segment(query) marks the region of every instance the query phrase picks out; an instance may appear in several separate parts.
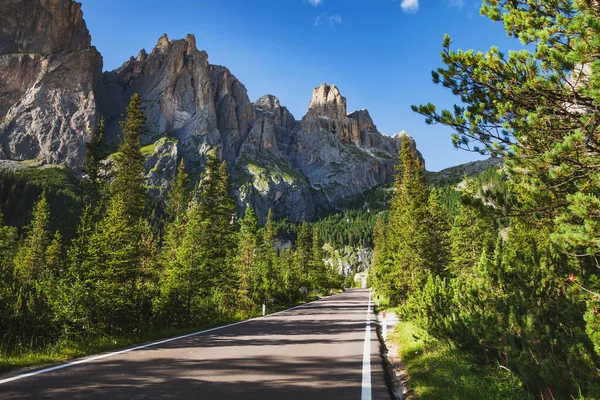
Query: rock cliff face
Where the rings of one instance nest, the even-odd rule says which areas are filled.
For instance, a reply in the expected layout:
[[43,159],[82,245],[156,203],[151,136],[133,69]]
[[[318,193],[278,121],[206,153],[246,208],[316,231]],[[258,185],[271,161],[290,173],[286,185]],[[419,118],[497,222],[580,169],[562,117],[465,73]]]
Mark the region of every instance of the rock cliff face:
[[95,92],[101,77],[102,57],[91,44],[91,39],[82,16],[81,5],[69,0],[0,0],[2,19],[0,26],[0,159],[23,160],[37,159],[46,163],[56,164],[63,163],[75,169],[79,168],[84,160],[85,150],[84,142],[92,137],[97,115],[97,102]]
[[65,164],[76,170],[82,167],[85,156],[84,142],[92,137],[97,115],[103,115],[107,121],[106,148],[117,149],[120,132],[119,121],[133,93],[139,93],[146,107],[148,135],[143,139],[147,182],[153,194],[160,194],[172,179],[179,159],[183,158],[192,178],[197,178],[202,170],[207,152],[213,149],[227,163],[240,210],[250,204],[263,220],[271,207],[276,217],[287,217],[292,220],[311,219],[321,210],[338,208],[348,199],[392,179],[401,140],[379,133],[366,109],[347,114],[346,100],[335,86],[321,85],[314,89],[306,114],[299,122],[275,96],[267,95],[251,103],[244,86],[227,68],[209,64],[207,52],[197,50],[195,36],[189,35],[183,40],[170,40],[165,33],[150,54],[143,50],[114,71],[101,73],[102,58],[91,44],[91,38],[83,20],[80,5],[70,0],[0,0],[7,23],[0,26],[0,159],[23,160],[36,159],[42,163]]

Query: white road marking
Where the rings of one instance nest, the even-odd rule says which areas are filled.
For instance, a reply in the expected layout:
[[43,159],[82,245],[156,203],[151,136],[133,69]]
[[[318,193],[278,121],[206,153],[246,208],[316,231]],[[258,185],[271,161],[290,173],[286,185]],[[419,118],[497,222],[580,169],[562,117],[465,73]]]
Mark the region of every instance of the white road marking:
[[285,312],[294,310],[335,296],[328,296],[312,302],[307,303],[284,310],[262,317],[254,318],[226,325],[205,330],[172,338],[167,339],[130,348],[115,352],[104,354],[67,363],[58,365],[24,374],[0,380],[0,385],[18,380],[70,367],[122,354],[159,345],[174,341],[196,336],[207,333],[246,323],[252,321],[271,317]]
[[370,352],[371,346],[371,292],[369,292],[369,299],[367,311],[367,315],[365,331],[365,336],[363,352],[362,384],[361,400],[372,400],[371,375],[371,367],[370,362],[371,356]]

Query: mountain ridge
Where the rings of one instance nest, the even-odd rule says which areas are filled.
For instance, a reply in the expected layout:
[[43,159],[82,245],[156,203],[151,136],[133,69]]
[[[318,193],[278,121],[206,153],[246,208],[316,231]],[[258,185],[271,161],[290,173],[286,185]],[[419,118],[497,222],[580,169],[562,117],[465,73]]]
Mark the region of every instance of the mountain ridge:
[[[36,160],[42,164],[64,164],[76,171],[81,169],[85,160],[85,145],[94,135],[96,122],[101,114],[107,120],[107,133],[103,142],[106,147],[115,151],[120,133],[119,122],[132,94],[139,93],[146,108],[148,133],[141,144],[147,148],[146,173],[147,183],[154,195],[162,195],[174,175],[179,159],[183,158],[192,177],[197,179],[204,166],[206,154],[214,149],[228,167],[239,210],[251,205],[262,220],[271,208],[275,217],[286,217],[294,221],[313,218],[323,209],[339,209],[344,200],[392,180],[403,135],[387,136],[378,131],[367,110],[347,112],[346,100],[336,86],[324,84],[315,87],[305,115],[298,121],[274,95],[266,95],[252,102],[244,85],[226,67],[210,64],[206,52],[197,48],[195,36],[190,34],[184,39],[172,40],[164,33],[149,54],[143,49],[115,70],[102,72],[102,57],[92,45],[79,3],[68,0],[11,0],[11,32],[20,24],[19,15],[34,15],[33,20],[59,30],[48,35],[55,39],[45,48],[44,36],[36,23],[22,25],[19,36],[0,33],[0,63],[10,67],[0,75],[0,94],[12,93],[5,105],[0,104],[0,160]],[[31,50],[49,50],[31,65],[18,61],[27,57]],[[1,83],[8,80],[17,82],[24,90],[13,92]],[[409,137],[409,143],[424,164],[413,139]],[[42,68],[47,56],[56,66]],[[49,74],[52,82],[43,81]]]

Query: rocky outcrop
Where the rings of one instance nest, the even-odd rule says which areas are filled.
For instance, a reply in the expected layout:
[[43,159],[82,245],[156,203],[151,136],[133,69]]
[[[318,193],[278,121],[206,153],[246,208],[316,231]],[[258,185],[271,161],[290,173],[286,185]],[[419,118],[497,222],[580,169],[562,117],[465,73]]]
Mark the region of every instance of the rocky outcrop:
[[85,142],[91,139],[95,128],[97,113],[96,89],[101,77],[102,57],[91,44],[91,39],[82,16],[81,5],[70,0],[0,0],[3,16],[0,33],[0,158],[12,160],[27,160],[36,159],[44,163],[65,164],[74,169],[80,168],[85,157]]
[[295,167],[301,170],[307,177],[312,187],[321,192],[334,207],[346,199],[357,195],[371,188],[392,180],[401,142],[378,132],[367,110],[362,110],[346,115],[346,101],[336,87],[324,84],[314,89],[308,112],[294,130],[294,147],[289,153]]
[[252,128],[242,145],[233,171],[234,183],[240,204],[244,206],[251,206],[260,218],[264,220],[270,208],[274,215],[287,217],[295,221],[312,218],[316,213],[316,207],[309,181],[300,171],[292,166],[288,156],[288,152],[294,139],[292,133],[297,123],[287,108],[281,106],[278,98],[271,95],[262,97],[253,104],[255,117]]
[[133,93],[139,93],[146,107],[148,134],[143,140],[147,145],[166,135],[177,139],[179,150],[193,172],[201,168],[204,156],[209,149],[216,148],[220,157],[230,165],[234,164],[241,145],[249,131],[253,120],[253,109],[244,86],[224,67],[209,65],[207,52],[197,50],[194,36],[189,34],[185,40],[169,40],[167,35],[163,35],[152,52],[148,54],[143,50],[118,69],[104,74],[100,105],[101,112],[107,120],[106,143],[116,149],[120,128],[118,122]]

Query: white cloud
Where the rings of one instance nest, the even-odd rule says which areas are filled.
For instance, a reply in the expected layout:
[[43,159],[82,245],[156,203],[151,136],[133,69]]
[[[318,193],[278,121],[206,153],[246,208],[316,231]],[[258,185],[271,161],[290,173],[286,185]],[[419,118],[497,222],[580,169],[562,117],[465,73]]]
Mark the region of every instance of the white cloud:
[[341,24],[343,22],[342,17],[340,14],[330,15],[326,13],[323,13],[317,17],[314,23],[314,26],[319,26],[325,24],[323,23],[328,23],[331,28],[333,28],[337,25]]
[[402,0],[401,5],[400,5],[403,10],[404,11],[408,13],[416,13],[419,9],[419,0]]
[[342,19],[341,15],[337,14],[330,16],[329,19],[330,25],[334,26],[335,25],[340,24],[342,23]]
[[310,4],[316,7],[322,4],[323,2],[323,0],[307,0],[309,4]]
[[464,1],[462,0],[449,0],[448,2],[448,6],[451,7],[455,7],[460,8],[464,6]]

